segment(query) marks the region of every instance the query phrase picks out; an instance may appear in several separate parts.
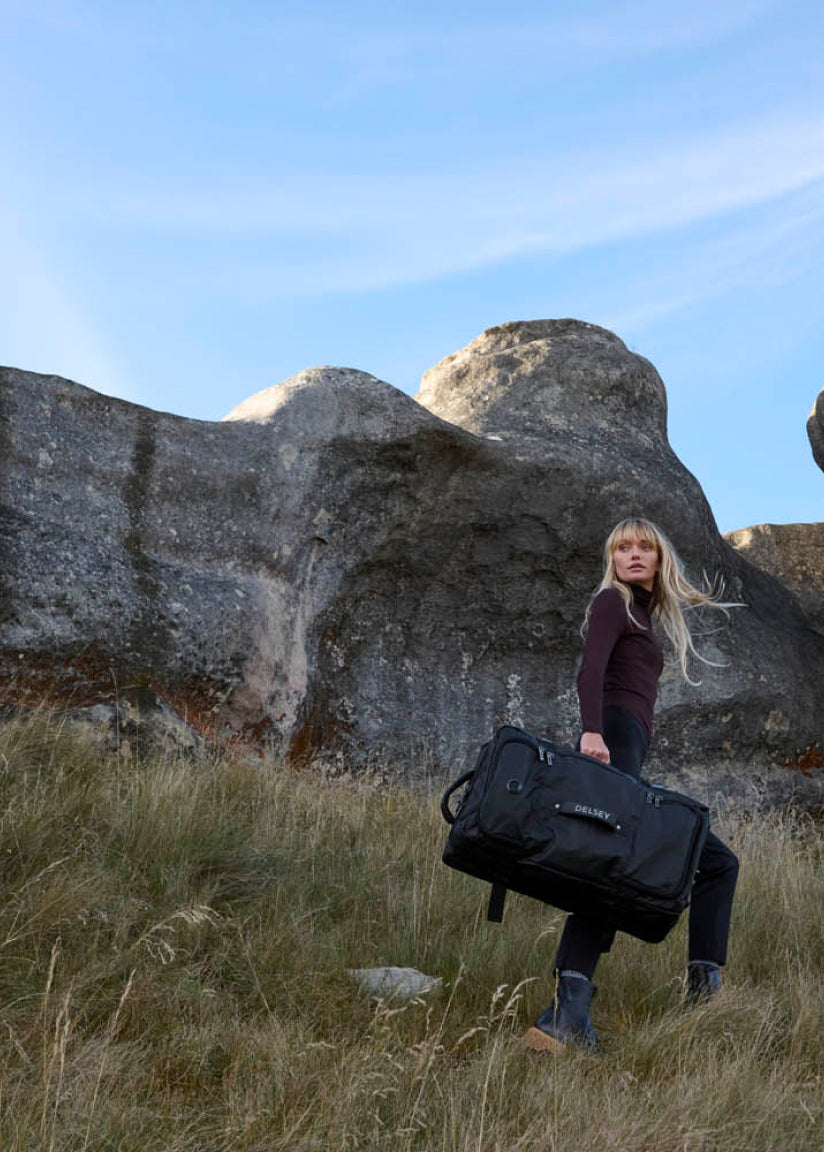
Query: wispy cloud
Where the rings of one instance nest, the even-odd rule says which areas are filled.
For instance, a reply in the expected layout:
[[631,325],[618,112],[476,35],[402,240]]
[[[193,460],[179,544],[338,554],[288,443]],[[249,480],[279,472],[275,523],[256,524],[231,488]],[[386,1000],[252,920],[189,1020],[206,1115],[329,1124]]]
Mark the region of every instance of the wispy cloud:
[[[364,97],[377,89],[414,82],[422,87],[451,74],[466,84],[495,75],[522,82],[531,75],[560,77],[568,71],[592,70],[618,59],[635,59],[652,53],[687,50],[716,44],[753,23],[773,6],[768,0],[720,5],[703,2],[663,12],[660,5],[646,2],[598,6],[588,14],[583,9],[573,16],[525,16],[485,19],[482,13],[457,25],[446,18],[440,27],[404,26],[363,32],[342,22],[331,42],[332,87],[338,96]],[[270,27],[269,32],[289,44],[295,31],[297,44],[306,44],[306,23]],[[312,44],[323,40],[321,24],[316,24]],[[295,67],[296,59],[292,54],[286,68]]]
[[544,253],[561,254],[731,214],[784,196],[824,179],[824,119],[806,121],[789,116],[782,121],[749,123],[669,145],[654,157],[640,161],[619,150],[520,159],[506,165],[458,173],[321,177],[317,174],[250,191],[218,187],[156,187],[150,192],[110,188],[63,204],[75,220],[90,212],[96,224],[162,236],[177,234],[199,236],[210,256],[192,273],[199,276],[226,267],[242,268],[257,288],[263,276],[274,293],[280,281],[284,292],[359,291],[441,278],[505,260]]
[[614,303],[600,316],[601,322],[618,331],[632,330],[637,334],[694,305],[739,289],[747,290],[777,287],[820,268],[824,254],[824,184],[818,184],[773,206],[769,213],[758,213],[758,220],[726,230],[721,237],[704,238],[689,246],[682,245],[677,255],[653,270],[642,269],[624,284],[623,302],[617,308]]
[[355,6],[344,11],[332,4],[307,4],[301,17],[243,2],[232,6],[186,2],[156,6],[150,20],[143,9],[114,5],[106,7],[82,0],[11,0],[6,18],[79,37],[83,43],[119,49],[126,40],[131,49],[177,53],[187,71],[194,52],[199,60],[220,59],[221,71],[239,67],[236,83],[244,78],[260,84],[259,64],[265,64],[266,88],[302,79],[301,100],[326,104],[366,99],[383,89],[414,84],[423,99],[429,85],[451,79],[461,85],[500,80],[555,77],[586,67],[594,71],[614,59],[634,59],[654,53],[702,48],[722,42],[776,8],[773,0],[731,0],[722,4],[705,0],[667,10],[651,0],[629,0],[619,6],[608,1],[581,6],[574,15],[545,13],[536,3],[503,15],[499,4],[478,2],[469,16],[448,7],[410,19],[402,10],[390,10],[365,21]]

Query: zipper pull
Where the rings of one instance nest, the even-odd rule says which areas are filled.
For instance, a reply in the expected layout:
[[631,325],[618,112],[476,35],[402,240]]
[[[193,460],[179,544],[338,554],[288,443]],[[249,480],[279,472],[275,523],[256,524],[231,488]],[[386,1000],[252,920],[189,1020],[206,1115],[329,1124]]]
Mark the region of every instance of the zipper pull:
[[542,743],[539,742],[539,762],[547,763],[547,766],[551,766],[554,762],[554,758],[551,750]]

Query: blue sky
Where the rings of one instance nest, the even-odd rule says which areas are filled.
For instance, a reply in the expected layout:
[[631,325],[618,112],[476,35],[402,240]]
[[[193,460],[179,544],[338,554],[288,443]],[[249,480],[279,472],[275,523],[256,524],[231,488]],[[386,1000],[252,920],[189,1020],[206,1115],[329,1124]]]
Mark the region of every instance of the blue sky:
[[668,388],[670,442],[704,487],[722,531],[755,523],[824,520],[824,478],[811,459],[804,423],[824,379],[824,5],[815,2],[553,3],[305,3],[2,1],[0,180],[0,363],[67,376],[93,388],[180,415],[217,420],[246,396],[308,366],[326,363],[362,368],[414,394],[422,371],[490,326],[509,320],[572,316],[607,326],[656,364]]

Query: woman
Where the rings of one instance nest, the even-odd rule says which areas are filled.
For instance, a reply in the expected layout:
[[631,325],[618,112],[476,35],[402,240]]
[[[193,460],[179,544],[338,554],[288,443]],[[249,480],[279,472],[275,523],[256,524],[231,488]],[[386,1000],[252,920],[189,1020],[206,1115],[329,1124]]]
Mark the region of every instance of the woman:
[[[638,778],[652,737],[654,704],[664,655],[652,629],[652,616],[659,620],[676,650],[684,678],[692,684],[686,668],[689,653],[708,664],[694,648],[682,609],[702,605],[723,610],[730,607],[687,581],[672,545],[655,525],[644,519],[627,519],[616,525],[605,545],[605,574],[585,616],[585,648],[578,678],[582,731],[579,750]],[[588,1011],[595,989],[592,979],[600,954],[609,951],[616,931],[600,921],[572,914],[566,920],[555,963],[556,997],[524,1037],[532,1050],[556,1050],[569,1041],[595,1047],[596,1039]],[[731,908],[738,872],[738,858],[710,831],[699,862],[690,902],[687,1002],[693,1004],[718,991],[721,983],[720,970],[726,959]]]

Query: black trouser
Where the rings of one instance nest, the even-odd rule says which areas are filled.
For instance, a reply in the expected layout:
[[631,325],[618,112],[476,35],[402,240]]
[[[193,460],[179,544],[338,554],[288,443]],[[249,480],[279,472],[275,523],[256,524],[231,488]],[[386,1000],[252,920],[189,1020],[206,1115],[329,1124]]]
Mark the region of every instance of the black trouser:
[[[690,902],[688,959],[710,961],[723,965],[726,961],[731,909],[738,873],[738,859],[719,838],[709,831],[699,862]],[[555,962],[556,970],[575,970],[591,978],[601,953],[610,951],[616,930],[600,921],[574,914],[567,917]],[[604,709],[604,739],[610,751],[610,762],[621,770],[638,778],[646,753],[646,734],[638,721],[622,708],[609,706]]]

